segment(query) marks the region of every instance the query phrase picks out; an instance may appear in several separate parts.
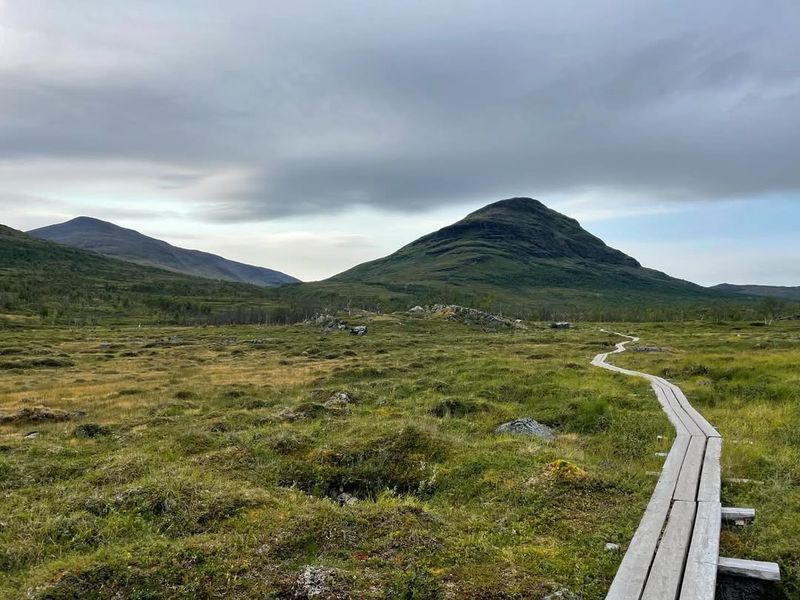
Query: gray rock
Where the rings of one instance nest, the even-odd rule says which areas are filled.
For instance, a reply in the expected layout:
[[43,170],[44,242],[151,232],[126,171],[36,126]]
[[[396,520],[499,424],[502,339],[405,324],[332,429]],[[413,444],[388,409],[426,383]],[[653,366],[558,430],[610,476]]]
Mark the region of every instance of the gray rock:
[[426,312],[426,311],[423,307],[419,306],[415,306],[408,310],[408,313],[413,314],[422,314]]
[[576,594],[565,588],[557,591],[542,598],[542,600],[580,600],[580,596]]
[[332,394],[324,403],[325,408],[340,408],[357,403],[357,399],[352,395],[345,391],[339,391]]
[[550,324],[550,328],[555,329],[570,329],[572,326],[572,324],[568,322],[555,322]]
[[605,549],[606,551],[617,552],[621,549],[619,544],[609,542],[605,544]]
[[367,335],[368,331],[368,327],[364,325],[352,327],[350,331],[351,336],[352,335],[361,336]]
[[297,577],[294,583],[293,590],[293,598],[296,600],[306,600],[317,599],[321,600],[344,599],[349,597],[345,592],[338,592],[335,588],[336,570],[317,566],[306,565]]
[[41,434],[37,431],[33,431],[24,435],[23,439],[29,440],[38,438]]
[[343,492],[338,495],[336,499],[339,504],[343,506],[351,506],[359,502],[358,498],[346,492]]
[[466,324],[482,326],[493,330],[503,328],[524,328],[524,324],[517,325],[515,321],[504,317],[469,307],[457,305],[450,305],[436,304],[431,306],[429,312],[435,315],[440,315],[444,316],[449,320]]
[[551,441],[554,437],[552,429],[530,418],[521,418],[501,425],[494,432],[498,434],[511,434],[531,436]]

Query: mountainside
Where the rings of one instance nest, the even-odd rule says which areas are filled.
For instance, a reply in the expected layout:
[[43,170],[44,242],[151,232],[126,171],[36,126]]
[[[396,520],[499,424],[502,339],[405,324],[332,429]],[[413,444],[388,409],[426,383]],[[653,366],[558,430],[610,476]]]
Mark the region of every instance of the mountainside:
[[391,291],[415,290],[417,295],[433,290],[459,290],[474,297],[486,295],[503,299],[505,304],[528,305],[555,304],[567,301],[598,305],[602,302],[647,300],[653,302],[671,301],[676,299],[705,300],[729,296],[641,266],[636,260],[606,245],[603,241],[584,230],[577,221],[550,209],[540,202],[529,198],[513,198],[488,205],[454,224],[416,240],[387,257],[359,265],[328,280],[329,284],[380,285]]
[[239,282],[265,286],[271,286],[299,282],[296,278],[277,271],[232,261],[210,253],[176,247],[165,242],[107,222],[88,217],[79,217],[69,221],[33,230],[28,233],[34,237],[95,252],[123,260],[205,278]]
[[[56,323],[87,323],[106,319],[170,322],[222,322],[233,314],[240,321],[262,316],[267,307],[269,289],[238,283],[204,279],[115,259],[91,252],[36,238],[19,231],[0,225],[0,322],[33,319]],[[258,311],[258,315],[250,315],[250,311]]]
[[792,301],[800,301],[800,286],[795,287],[779,286],[753,285],[740,285],[723,283],[712,287],[712,289],[724,292],[750,296],[772,297]]

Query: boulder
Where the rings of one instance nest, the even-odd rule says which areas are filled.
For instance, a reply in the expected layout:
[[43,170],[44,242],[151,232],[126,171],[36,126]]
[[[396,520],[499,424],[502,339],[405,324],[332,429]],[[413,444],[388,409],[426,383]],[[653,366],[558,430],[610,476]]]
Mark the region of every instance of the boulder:
[[547,440],[551,440],[554,438],[553,431],[548,427],[530,418],[521,418],[503,424],[496,428],[495,433],[500,434],[512,434],[529,436]]
[[427,311],[421,306],[415,306],[408,310],[408,313],[417,315],[422,314],[423,314]]
[[568,322],[554,322],[550,324],[550,328],[553,329],[570,329],[572,326],[572,324]]
[[362,336],[367,335],[368,331],[368,327],[364,325],[359,326],[350,327],[350,335]]

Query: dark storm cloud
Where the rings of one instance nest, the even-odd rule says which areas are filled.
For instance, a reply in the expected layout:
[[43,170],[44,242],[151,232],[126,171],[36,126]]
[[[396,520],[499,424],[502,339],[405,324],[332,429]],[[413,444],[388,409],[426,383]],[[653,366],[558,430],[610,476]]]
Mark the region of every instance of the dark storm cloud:
[[124,3],[96,1],[68,7],[46,2],[10,2],[3,31],[10,37],[10,51],[0,63],[0,161],[29,159],[151,162],[160,164],[159,186],[196,205],[198,213],[214,220],[268,219],[303,213],[331,213],[358,205],[413,212],[477,197],[492,199],[513,194],[546,195],[590,188],[655,200],[709,200],[800,190],[800,39],[800,7],[794,2],[709,1],[705,3],[608,0],[590,3],[388,2],[225,2]]

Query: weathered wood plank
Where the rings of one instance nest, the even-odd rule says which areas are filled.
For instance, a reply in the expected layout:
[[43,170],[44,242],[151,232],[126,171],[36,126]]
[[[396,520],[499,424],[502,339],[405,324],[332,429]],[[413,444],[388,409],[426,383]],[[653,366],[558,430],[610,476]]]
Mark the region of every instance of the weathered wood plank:
[[689,434],[690,432],[678,414],[671,402],[665,390],[656,382],[651,382],[651,386],[655,393],[660,405],[678,434]]
[[686,559],[694,525],[696,503],[676,501],[672,507],[664,534],[659,544],[657,553],[647,580],[642,600],[656,600],[675,599],[680,588]]
[[659,382],[667,395],[669,400],[675,411],[691,435],[706,437],[701,427],[695,420],[686,410],[679,400],[672,385],[661,378]]
[[681,388],[665,379],[660,379],[674,394],[677,401],[686,412],[697,424],[708,437],[721,437],[719,433],[690,403]]
[[720,462],[722,447],[722,438],[709,438],[706,447],[697,499],[699,502],[717,502],[720,500],[721,488],[721,471]]
[[681,388],[665,380],[664,380],[673,391],[680,404],[684,409],[701,428],[706,436],[711,437],[721,437],[720,433],[691,405]]
[[673,498],[682,467],[689,445],[691,438],[687,435],[683,434],[677,436],[664,463],[661,474],[653,495],[665,496],[671,500]]
[[606,600],[624,600],[639,599],[646,583],[648,573],[655,556],[659,538],[666,522],[671,503],[671,498],[661,495],[654,495],[650,501],[644,515],[624,557],[610,588]]
[[696,502],[702,466],[705,452],[706,438],[693,436],[690,441],[689,447],[684,461],[682,466],[674,497],[676,500]]
[[775,563],[736,559],[720,557],[718,560],[718,573],[723,574],[775,582],[779,582],[781,578],[779,565]]
[[738,522],[742,521],[746,522],[750,522],[754,521],[756,517],[756,513],[755,509],[749,508],[739,508],[723,507],[721,510],[721,517],[723,522]]
[[721,521],[721,504],[717,502],[700,502],[698,505],[694,528],[681,589],[680,600],[713,600],[715,596]]

